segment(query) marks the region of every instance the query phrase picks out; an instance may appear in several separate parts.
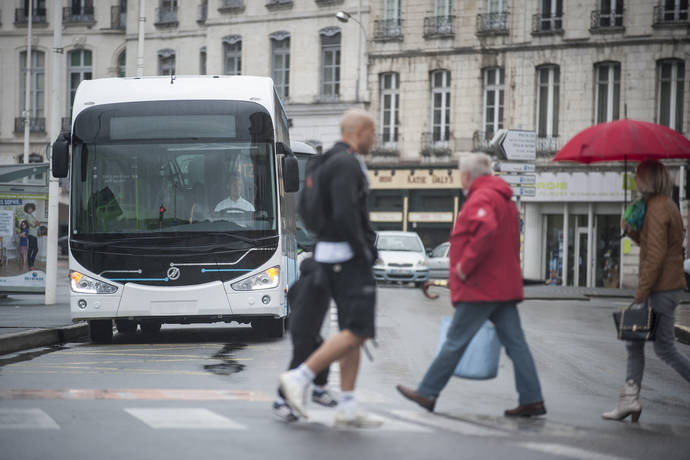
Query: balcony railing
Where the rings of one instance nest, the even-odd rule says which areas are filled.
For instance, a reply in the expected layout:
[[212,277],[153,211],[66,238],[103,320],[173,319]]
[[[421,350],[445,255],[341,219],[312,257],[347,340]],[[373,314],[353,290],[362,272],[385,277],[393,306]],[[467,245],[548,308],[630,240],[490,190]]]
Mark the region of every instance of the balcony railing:
[[560,148],[559,138],[552,136],[547,136],[543,137],[536,137],[536,153],[541,156],[549,156],[555,154]]
[[122,30],[126,30],[126,11],[122,11],[119,6],[111,6],[111,29]]
[[491,141],[495,133],[494,132],[478,131],[473,132],[473,151],[477,152],[477,151],[489,153],[493,153],[491,146]]
[[245,4],[244,0],[220,0],[220,5],[218,11],[222,13],[233,13],[243,11],[245,8]]
[[[47,24],[46,8],[35,8],[32,12],[32,25],[37,24],[43,25]],[[14,23],[18,25],[23,25],[28,24],[28,17],[26,9],[15,9],[15,19]]]
[[494,35],[504,35],[508,34],[508,20],[509,12],[501,12],[495,13],[481,14],[477,15],[477,35],[481,36]]
[[425,38],[441,38],[446,37],[450,38],[454,37],[454,24],[455,16],[450,15],[448,16],[433,16],[424,18],[424,28],[423,32]]
[[[45,118],[41,117],[33,117],[29,119],[30,125],[30,132],[35,133],[45,133]],[[24,132],[24,117],[16,117],[14,125],[14,133],[20,133]]]
[[208,3],[203,3],[198,6],[198,11],[197,22],[200,23],[204,23],[207,21],[208,15]]
[[314,0],[318,7],[319,6],[330,6],[338,4],[342,4],[345,0]]
[[606,12],[595,10],[591,12],[590,30],[594,32],[617,31],[624,29],[624,11],[618,12]]
[[285,9],[292,8],[294,4],[293,0],[266,0],[265,7],[270,10]]
[[178,25],[178,12],[176,7],[171,9],[167,8],[157,8],[156,11],[156,19],[155,26],[174,26]]
[[94,7],[85,6],[83,7],[67,7],[63,8],[63,23],[68,24],[91,24],[95,23],[94,11]]
[[374,40],[379,41],[391,41],[402,40],[403,36],[402,29],[402,25],[403,21],[400,19],[389,19],[385,20],[374,20]]
[[663,6],[656,6],[654,9],[654,21],[653,23],[654,27],[687,27],[690,23],[688,20],[688,8],[683,9]]
[[534,14],[533,19],[532,33],[535,35],[558,34],[562,34],[563,30],[562,25],[563,19],[561,15],[553,16],[546,16],[542,14]]
[[435,139],[434,133],[424,132],[422,135],[420,153],[423,158],[450,158],[454,152],[454,138],[450,135],[448,139],[443,140]]

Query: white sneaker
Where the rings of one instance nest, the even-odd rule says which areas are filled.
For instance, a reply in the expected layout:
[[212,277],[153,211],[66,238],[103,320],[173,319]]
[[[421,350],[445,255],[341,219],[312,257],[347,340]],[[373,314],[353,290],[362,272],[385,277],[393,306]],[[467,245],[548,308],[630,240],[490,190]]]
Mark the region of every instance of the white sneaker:
[[348,427],[353,428],[379,428],[385,421],[381,418],[370,414],[363,410],[359,409],[352,414],[347,414],[343,411],[337,411],[335,418],[335,427],[342,428]]
[[300,383],[297,377],[289,371],[281,373],[279,377],[280,387],[283,393],[285,399],[292,409],[293,409],[301,416],[308,419],[308,415],[306,411],[306,404],[307,394],[306,394],[309,384],[305,385]]

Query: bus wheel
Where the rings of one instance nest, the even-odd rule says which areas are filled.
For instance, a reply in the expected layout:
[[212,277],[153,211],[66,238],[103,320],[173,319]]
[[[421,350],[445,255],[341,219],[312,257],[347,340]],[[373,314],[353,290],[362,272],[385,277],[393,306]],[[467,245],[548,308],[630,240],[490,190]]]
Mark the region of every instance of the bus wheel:
[[137,327],[137,323],[133,320],[122,319],[120,320],[115,320],[115,323],[118,333],[123,334],[132,334],[136,333]]
[[252,322],[252,327],[257,330],[260,334],[270,338],[279,338],[283,337],[285,330],[285,318],[260,318]]
[[148,321],[142,321],[140,324],[141,329],[144,334],[150,336],[158,334],[160,332],[162,324],[157,321],[152,321],[146,320]]
[[112,320],[88,320],[89,327],[89,331],[92,342],[101,343],[111,343],[113,334]]

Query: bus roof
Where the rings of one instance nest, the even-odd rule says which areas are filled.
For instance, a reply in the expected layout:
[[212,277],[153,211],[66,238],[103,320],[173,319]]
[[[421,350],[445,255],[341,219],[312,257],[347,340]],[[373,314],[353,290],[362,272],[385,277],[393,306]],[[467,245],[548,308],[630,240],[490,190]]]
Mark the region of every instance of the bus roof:
[[129,102],[183,100],[235,100],[255,102],[265,107],[269,113],[274,114],[274,92],[272,79],[267,77],[241,76],[175,76],[171,83],[171,76],[149,77],[107,78],[91,80],[85,80],[80,83],[75,96],[73,114],[75,118],[80,111],[94,105]]

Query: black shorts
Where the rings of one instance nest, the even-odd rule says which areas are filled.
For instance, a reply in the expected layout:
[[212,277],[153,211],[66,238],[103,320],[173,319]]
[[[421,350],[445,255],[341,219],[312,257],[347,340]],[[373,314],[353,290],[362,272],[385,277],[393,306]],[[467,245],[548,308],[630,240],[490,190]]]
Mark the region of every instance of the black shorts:
[[347,262],[339,264],[324,264],[328,275],[331,294],[337,306],[338,314],[338,322],[340,330],[347,330],[360,337],[375,338],[375,319],[376,285],[373,275],[372,268],[366,263],[353,259]]

